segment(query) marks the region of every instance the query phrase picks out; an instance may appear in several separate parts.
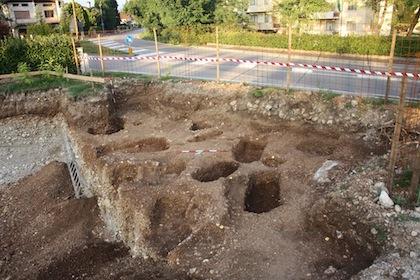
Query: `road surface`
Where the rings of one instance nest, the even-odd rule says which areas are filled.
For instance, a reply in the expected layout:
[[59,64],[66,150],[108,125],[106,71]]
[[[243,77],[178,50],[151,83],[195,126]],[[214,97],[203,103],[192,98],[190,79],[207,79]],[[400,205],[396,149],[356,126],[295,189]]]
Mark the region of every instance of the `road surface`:
[[[384,96],[386,90],[387,76],[375,76],[353,73],[319,70],[295,67],[291,71],[291,88],[320,91],[331,91],[339,93],[367,96]],[[222,62],[220,66],[220,80],[228,82],[240,82],[263,86],[286,87],[288,69],[285,67],[247,63]],[[216,80],[216,63],[211,61],[187,61],[168,59],[160,59],[161,75],[193,79]],[[292,62],[330,66],[336,66],[357,69],[387,71],[387,62],[370,61],[368,56],[365,61],[300,55],[292,57]],[[105,61],[105,72],[124,72],[153,75],[157,75],[157,62],[153,60],[138,60],[134,61]],[[190,47],[159,43],[159,56],[194,57],[216,59],[216,49],[209,47]],[[228,49],[220,49],[220,58],[232,58],[255,61],[264,61],[287,62],[287,56],[284,54],[264,52]],[[156,56],[155,45],[153,41],[137,39],[138,31],[131,33],[134,40],[131,46],[135,55],[141,57]],[[125,41],[126,34],[110,36],[102,38],[102,46],[128,52],[128,46]],[[407,98],[420,100],[420,80],[407,79]],[[410,59],[409,64],[394,64],[393,71],[418,73],[420,63]],[[401,78],[393,77],[391,81],[390,94],[394,98],[398,97],[401,87]],[[89,60],[87,64],[89,70],[100,71],[100,62]],[[97,39],[90,39],[96,43]]]

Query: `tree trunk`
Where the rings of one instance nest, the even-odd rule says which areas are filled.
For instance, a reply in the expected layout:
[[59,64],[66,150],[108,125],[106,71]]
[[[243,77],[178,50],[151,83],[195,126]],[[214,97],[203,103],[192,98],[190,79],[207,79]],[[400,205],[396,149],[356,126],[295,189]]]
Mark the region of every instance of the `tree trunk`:
[[385,0],[384,3],[384,9],[381,16],[380,16],[378,21],[376,31],[378,36],[379,35],[380,35],[381,28],[384,22],[385,17],[387,9],[388,4],[388,0]]
[[419,20],[420,16],[420,5],[419,7],[416,14],[413,19],[408,30],[407,37],[410,37],[412,35],[413,31]]

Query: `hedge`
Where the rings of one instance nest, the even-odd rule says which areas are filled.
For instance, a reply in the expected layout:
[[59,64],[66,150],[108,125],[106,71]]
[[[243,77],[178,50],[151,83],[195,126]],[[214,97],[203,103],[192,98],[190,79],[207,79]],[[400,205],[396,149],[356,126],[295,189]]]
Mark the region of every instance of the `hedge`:
[[[389,55],[391,42],[391,38],[387,36],[348,36],[344,37],[336,35],[322,35],[302,34],[293,36],[292,47],[296,50],[319,51],[343,54],[376,55],[381,55],[385,56]],[[260,47],[273,48],[281,48],[286,49],[288,45],[288,36],[284,34],[267,34],[258,32],[246,31],[224,31],[219,33],[219,40],[220,44]],[[215,34],[210,32],[203,33],[203,32],[191,30],[186,31],[180,30],[163,30],[160,40],[164,42],[179,44],[203,45],[207,43],[215,43]],[[410,38],[402,37],[398,37],[396,46],[395,55],[402,57],[414,57],[416,52],[420,52],[420,37],[414,37]],[[151,35],[146,35],[145,39],[153,39]]]
[[68,68],[69,72],[74,73],[76,70],[70,37],[65,35],[53,34],[55,35],[43,36],[36,36],[32,39],[8,38],[0,41],[0,74],[17,72],[18,63],[25,63],[29,66],[30,70],[52,70],[58,66],[64,68]]

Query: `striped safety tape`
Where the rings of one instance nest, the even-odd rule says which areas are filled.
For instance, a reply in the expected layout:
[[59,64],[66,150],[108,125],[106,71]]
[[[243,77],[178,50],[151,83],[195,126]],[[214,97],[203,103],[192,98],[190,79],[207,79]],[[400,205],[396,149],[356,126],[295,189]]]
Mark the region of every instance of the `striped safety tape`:
[[[352,73],[368,75],[381,76],[397,77],[420,78],[420,73],[399,72],[377,71],[373,70],[355,69],[345,67],[331,66],[317,65],[313,64],[295,63],[274,62],[268,61],[259,61],[247,60],[231,58],[220,58],[220,61],[238,63],[243,63],[252,64],[277,66],[282,67],[292,67],[307,68],[315,70],[331,71]],[[107,56],[102,58],[105,61],[125,61],[148,60],[157,60],[157,56],[139,56],[127,57]],[[213,58],[187,57],[169,56],[159,56],[159,59],[177,60],[186,61],[213,62],[217,62],[217,59]],[[87,56],[88,60],[100,61],[102,59],[97,56]]]
[[223,150],[209,149],[205,150],[205,149],[202,150],[200,149],[196,150],[182,150],[181,153],[193,153],[199,155],[199,154],[208,153],[213,153],[226,152],[228,151]]

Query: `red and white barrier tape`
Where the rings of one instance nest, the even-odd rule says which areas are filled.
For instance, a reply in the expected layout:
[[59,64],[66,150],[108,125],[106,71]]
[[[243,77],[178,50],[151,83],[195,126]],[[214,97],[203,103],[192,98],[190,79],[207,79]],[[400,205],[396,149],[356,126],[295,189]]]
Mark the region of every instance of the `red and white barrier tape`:
[[181,153],[193,153],[197,155],[205,153],[213,153],[226,152],[228,151],[222,150],[210,149],[206,150],[202,149],[204,150],[197,149],[199,150],[182,150]]
[[[420,78],[420,73],[398,72],[377,71],[373,70],[355,69],[345,67],[329,66],[311,64],[297,63],[289,63],[266,61],[258,61],[229,58],[220,58],[220,61],[238,63],[238,64],[242,63],[255,64],[276,66],[283,67],[292,67],[307,68],[315,70],[342,72],[361,74],[367,75],[397,77]],[[108,56],[103,58],[104,61],[125,61],[148,60],[157,60],[157,56],[142,56],[124,57]],[[185,61],[213,62],[216,63],[218,59],[212,58],[188,57],[166,56],[159,56],[160,59],[178,60]],[[94,60],[99,61],[102,59],[97,56],[87,56],[87,60]]]

